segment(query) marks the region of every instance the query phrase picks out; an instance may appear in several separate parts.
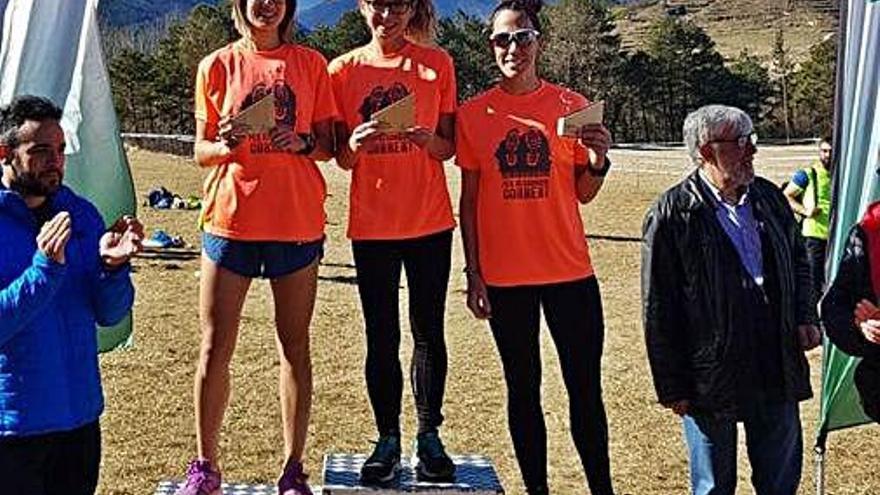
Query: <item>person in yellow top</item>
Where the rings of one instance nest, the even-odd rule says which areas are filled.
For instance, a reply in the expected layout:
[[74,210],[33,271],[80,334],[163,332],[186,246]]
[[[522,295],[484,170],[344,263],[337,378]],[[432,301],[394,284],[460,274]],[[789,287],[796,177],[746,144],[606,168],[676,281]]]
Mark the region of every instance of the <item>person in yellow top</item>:
[[830,137],[820,139],[818,150],[820,159],[808,169],[798,169],[783,191],[793,211],[803,218],[802,231],[806,246],[813,284],[813,296],[815,301],[819,301],[823,292],[825,283],[825,258],[829,231],[831,200],[832,145]]
[[[253,278],[269,278],[274,301],[279,369],[279,387],[285,460],[278,484],[279,495],[312,495],[302,465],[311,401],[312,379],[309,349],[309,330],[316,294],[318,263],[323,251],[325,183],[315,160],[328,160],[335,152],[333,126],[337,116],[325,59],[317,51],[291,43],[296,0],[233,0],[233,19],[242,38],[208,55],[199,64],[195,87],[196,162],[208,170],[202,214],[203,238],[199,308],[202,336],[194,387],[198,456],[188,465],[187,478],[177,495],[211,495],[221,493],[221,477],[218,465],[218,436],[229,396],[230,380],[229,365],[235,346],[243,303]],[[267,132],[241,125],[235,116],[269,96],[274,97],[274,126]]]
[[[341,117],[337,125],[338,164],[351,173],[349,229],[366,329],[366,384],[379,435],[374,451],[361,468],[361,481],[366,484],[386,483],[395,477],[400,457],[400,417],[403,383],[399,353],[400,338],[399,289],[401,270],[405,268],[409,297],[409,320],[414,343],[411,377],[419,425],[416,446],[418,461],[416,472],[420,479],[451,480],[455,468],[438,435],[447,369],[447,354],[444,335],[445,302],[450,271],[452,232],[455,226],[443,165],[454,153],[456,89],[453,61],[445,51],[431,44],[437,20],[431,0],[359,0],[359,9],[373,37],[370,42],[335,59],[328,67]],[[376,113],[397,102],[404,107],[400,120],[412,120],[412,127],[391,128],[379,122]],[[414,100],[409,107],[403,98]]]

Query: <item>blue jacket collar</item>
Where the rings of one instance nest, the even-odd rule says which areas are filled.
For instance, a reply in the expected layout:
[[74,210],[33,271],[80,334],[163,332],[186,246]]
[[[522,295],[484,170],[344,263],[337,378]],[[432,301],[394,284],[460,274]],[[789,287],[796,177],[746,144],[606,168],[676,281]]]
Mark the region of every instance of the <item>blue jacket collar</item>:
[[[9,215],[19,218],[24,221],[33,221],[33,216],[30,210],[21,195],[7,188],[0,183],[0,210]],[[52,195],[49,199],[52,211],[61,211],[69,208],[75,195],[67,186],[62,185],[56,193]]]

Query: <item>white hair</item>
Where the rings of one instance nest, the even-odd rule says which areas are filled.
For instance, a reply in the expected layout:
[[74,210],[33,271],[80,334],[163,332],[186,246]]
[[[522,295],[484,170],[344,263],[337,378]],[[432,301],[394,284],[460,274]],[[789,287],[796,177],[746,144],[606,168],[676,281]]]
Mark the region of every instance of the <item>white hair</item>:
[[694,164],[699,166],[702,161],[699,149],[704,145],[715,139],[719,139],[732,130],[737,137],[751,133],[753,129],[752,119],[743,111],[738,108],[724,105],[706,105],[692,112],[686,117],[683,126],[683,136],[689,156]]

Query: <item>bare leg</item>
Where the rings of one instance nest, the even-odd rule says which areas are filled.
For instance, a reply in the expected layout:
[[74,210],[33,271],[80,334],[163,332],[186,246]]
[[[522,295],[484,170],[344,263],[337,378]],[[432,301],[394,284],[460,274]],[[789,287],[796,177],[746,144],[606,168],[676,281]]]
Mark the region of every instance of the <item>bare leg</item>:
[[276,339],[280,361],[279,390],[280,397],[286,460],[302,461],[310,413],[312,389],[312,376],[310,356],[309,331],[316,296],[318,264],[317,259],[313,264],[286,276],[271,281],[274,299],[276,326]]
[[196,422],[196,432],[199,458],[209,460],[212,466],[217,466],[219,432],[229,397],[230,383],[229,365],[235,346],[243,303],[251,282],[249,278],[238,275],[221,267],[203,255],[201,265],[200,292],[200,310],[201,340],[198,365],[194,382],[194,399]]

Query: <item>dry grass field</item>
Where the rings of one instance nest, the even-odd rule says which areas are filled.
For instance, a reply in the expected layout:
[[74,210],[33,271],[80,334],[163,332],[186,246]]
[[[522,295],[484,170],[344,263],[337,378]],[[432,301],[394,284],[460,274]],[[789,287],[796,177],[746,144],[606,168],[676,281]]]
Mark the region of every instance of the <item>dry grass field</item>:
[[[643,213],[653,199],[688,170],[683,150],[647,150],[621,149],[612,151],[615,166],[598,198],[582,210],[604,299],[606,334],[603,374],[604,396],[610,422],[612,467],[618,493],[638,495],[684,494],[688,488],[685,454],[679,420],[656,404],[646,358],[640,321],[638,236]],[[150,495],[159,480],[182,477],[186,462],[195,454],[191,386],[198,341],[197,302],[198,260],[136,259],[135,347],[101,357],[107,405],[103,421],[105,451],[100,489],[101,494]],[[315,483],[320,483],[322,455],[329,452],[367,452],[375,435],[363,379],[364,339],[350,246],[345,236],[348,176],[329,164],[324,167],[329,192],[326,254],[321,265],[318,298],[312,329],[312,357],[315,381],[314,403],[307,450],[307,466]],[[443,437],[451,452],[489,454],[496,464],[508,494],[521,494],[521,483],[506,428],[505,395],[500,365],[487,324],[473,319],[464,306],[461,242],[456,239],[446,321],[450,360]],[[282,443],[276,384],[278,365],[274,346],[271,298],[266,281],[253,285],[246,306],[233,368],[233,394],[222,434],[222,468],[227,481],[274,482],[280,469]],[[551,489],[558,494],[581,494],[587,491],[567,427],[567,397],[561,381],[554,346],[545,331],[542,346],[545,359],[543,393],[549,436]],[[835,495],[880,493],[880,475],[876,458],[880,448],[880,431],[872,425],[830,435],[827,492]],[[189,160],[132,149],[128,152],[139,196],[160,184],[182,195],[199,194],[203,173]],[[760,173],[779,181],[812,158],[814,146],[762,147],[756,159]],[[140,210],[149,230],[161,228],[199,247],[195,212]],[[815,437],[818,399],[802,404],[806,448],[802,493],[813,493],[813,458],[810,447]],[[404,398],[405,445],[409,451],[415,427],[411,394],[407,387]],[[748,466],[741,449],[740,491],[750,494]],[[819,391],[820,355],[811,354],[814,390]],[[458,173],[452,166],[446,167],[453,198],[458,194]],[[401,358],[408,364],[411,343],[405,327]],[[405,307],[405,287],[400,294]]]

